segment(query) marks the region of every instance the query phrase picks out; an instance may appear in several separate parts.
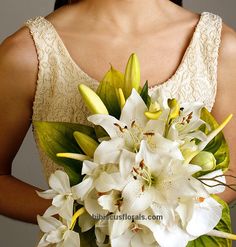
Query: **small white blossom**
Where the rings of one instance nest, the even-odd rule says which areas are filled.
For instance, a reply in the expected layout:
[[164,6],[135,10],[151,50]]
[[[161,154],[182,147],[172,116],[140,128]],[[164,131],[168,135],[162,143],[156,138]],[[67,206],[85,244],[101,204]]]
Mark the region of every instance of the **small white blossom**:
[[71,187],[70,188],[70,183],[68,175],[65,172],[58,170],[50,176],[49,181],[50,189],[44,192],[37,192],[39,196],[45,199],[53,199],[52,202],[52,206],[49,207],[46,211],[44,215],[45,216],[49,216],[53,215],[58,214],[65,219],[69,220],[72,218],[74,201],[78,199],[79,199],[80,196],[77,191],[77,187],[78,185]]

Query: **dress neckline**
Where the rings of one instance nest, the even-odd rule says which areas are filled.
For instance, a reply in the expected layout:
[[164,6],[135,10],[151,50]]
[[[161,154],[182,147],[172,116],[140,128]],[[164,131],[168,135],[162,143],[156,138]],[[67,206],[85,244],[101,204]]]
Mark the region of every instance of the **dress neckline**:
[[[199,18],[194,30],[193,34],[181,60],[181,61],[173,75],[167,80],[166,81],[149,86],[149,89],[155,89],[159,87],[165,86],[171,82],[178,75],[182,69],[187,58],[190,50],[195,39],[199,28],[200,28],[204,15],[208,13],[209,12],[203,12],[199,14]],[[45,18],[46,17],[41,16],[40,18],[44,20],[51,28],[62,47],[66,55],[72,64],[79,73],[83,74],[84,77],[95,82],[98,85],[100,82],[96,79],[89,75],[82,69],[81,68],[79,64],[75,62],[66,46],[52,22]]]

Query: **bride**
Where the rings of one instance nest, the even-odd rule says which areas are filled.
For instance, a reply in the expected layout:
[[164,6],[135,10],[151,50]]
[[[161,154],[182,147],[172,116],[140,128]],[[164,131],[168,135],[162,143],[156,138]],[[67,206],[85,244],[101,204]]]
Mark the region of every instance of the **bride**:
[[[109,67],[110,62],[119,70],[123,71],[129,55],[134,51],[138,56],[141,63],[141,79],[143,83],[148,79],[151,90],[162,89],[169,97],[175,97],[182,101],[202,101],[219,122],[229,113],[236,115],[236,105],[234,101],[236,94],[236,33],[230,28],[224,24],[219,16],[205,12],[199,15],[189,11],[168,0],[81,0],[65,5],[46,17],[39,17],[28,20],[22,28],[12,35],[4,40],[0,47],[0,105],[1,109],[0,116],[1,129],[0,142],[0,213],[7,216],[24,221],[36,223],[36,214],[42,214],[51,203],[39,197],[34,190],[40,190],[11,176],[11,164],[27,132],[32,120],[51,121],[62,121],[86,123],[86,117],[88,113],[77,92],[77,86],[80,81],[95,89]],[[234,118],[229,125],[225,128],[224,133],[231,150],[231,162],[229,174],[236,174],[236,154],[235,150],[236,142],[236,122]],[[46,178],[57,168],[39,149]],[[232,202],[236,197],[236,193],[227,189],[221,196],[226,202]],[[57,5],[62,5],[62,1],[57,1]],[[232,183],[229,178],[228,183]]]

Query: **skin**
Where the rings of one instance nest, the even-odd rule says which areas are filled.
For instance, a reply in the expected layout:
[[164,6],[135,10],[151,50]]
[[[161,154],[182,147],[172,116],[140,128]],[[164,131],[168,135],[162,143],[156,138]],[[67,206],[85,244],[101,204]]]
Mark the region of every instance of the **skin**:
[[[166,0],[151,0],[147,1],[141,0],[85,0],[79,3],[64,7],[46,17],[55,27],[75,62],[91,77],[100,80],[108,69],[110,61],[118,70],[123,70],[129,55],[134,51],[139,55],[142,71],[141,81],[145,82],[148,77],[150,85],[164,82],[174,74],[192,37],[196,25],[200,16],[175,5]],[[50,202],[38,197],[34,190],[41,190],[14,178],[11,174],[11,164],[31,124],[32,108],[36,86],[38,67],[38,62],[35,47],[29,32],[28,28],[24,27],[3,41],[0,47],[0,110],[0,126],[1,130],[0,141],[0,213],[9,217],[29,222],[36,223],[36,214],[42,214],[50,204]],[[216,100],[213,111],[214,115],[218,121],[222,121],[228,113],[233,113],[236,117],[236,105],[232,103],[236,96],[236,33],[224,24],[222,34],[222,41],[219,53],[218,78],[218,88]],[[231,130],[236,129],[236,121],[235,116],[230,124],[225,128],[224,132],[231,149],[231,162],[229,174],[236,174],[236,155],[234,151],[236,144],[236,132]],[[230,202],[236,198],[236,193],[227,189],[221,196],[225,201]]]

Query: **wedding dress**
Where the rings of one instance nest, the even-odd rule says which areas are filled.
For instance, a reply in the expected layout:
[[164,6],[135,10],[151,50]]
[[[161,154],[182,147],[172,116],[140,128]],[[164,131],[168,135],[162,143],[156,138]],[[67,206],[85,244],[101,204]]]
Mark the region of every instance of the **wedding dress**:
[[[84,72],[75,62],[70,55],[62,40],[54,27],[48,20],[41,16],[28,20],[25,24],[29,29],[35,44],[38,57],[38,72],[37,87],[33,107],[32,121],[52,121],[75,122],[83,124],[88,124],[87,117],[89,113],[84,104],[78,90],[78,84],[83,83],[94,89],[98,87],[99,82]],[[217,74],[218,54],[221,38],[222,21],[220,17],[211,13],[203,12],[200,16],[190,43],[177,70],[171,78],[165,82],[150,88],[150,94],[158,89],[162,90],[169,98],[176,98],[181,102],[191,102],[200,101],[204,103],[208,110],[211,110],[214,104],[217,90]],[[44,153],[38,145],[41,160],[46,178],[58,168]],[[38,143],[37,136],[34,134],[37,145]]]

